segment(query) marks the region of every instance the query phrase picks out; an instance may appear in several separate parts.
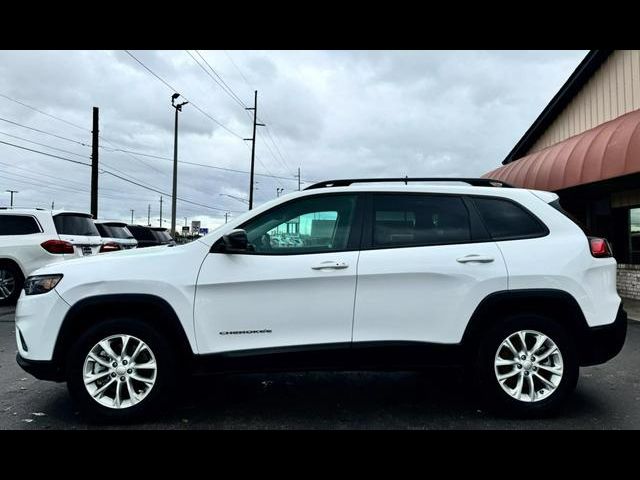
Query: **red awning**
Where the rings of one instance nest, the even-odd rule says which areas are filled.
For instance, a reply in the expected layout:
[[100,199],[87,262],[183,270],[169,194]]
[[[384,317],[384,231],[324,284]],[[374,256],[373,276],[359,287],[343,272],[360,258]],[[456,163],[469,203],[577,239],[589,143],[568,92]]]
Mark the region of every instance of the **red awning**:
[[640,172],[640,110],[636,110],[544,149],[523,157],[504,166],[487,173],[482,177],[496,179],[520,187],[552,191]]

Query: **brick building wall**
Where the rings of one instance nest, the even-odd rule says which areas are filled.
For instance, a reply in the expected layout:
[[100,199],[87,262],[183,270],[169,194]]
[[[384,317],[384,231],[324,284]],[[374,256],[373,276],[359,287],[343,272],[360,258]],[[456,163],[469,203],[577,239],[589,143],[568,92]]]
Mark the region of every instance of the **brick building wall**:
[[619,264],[617,272],[617,286],[619,295],[623,297],[640,300],[640,265],[624,264]]

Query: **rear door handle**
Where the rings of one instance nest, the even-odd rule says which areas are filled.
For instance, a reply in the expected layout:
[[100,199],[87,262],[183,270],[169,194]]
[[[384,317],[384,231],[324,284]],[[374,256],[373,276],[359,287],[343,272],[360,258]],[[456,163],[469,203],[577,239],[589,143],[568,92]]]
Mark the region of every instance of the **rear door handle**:
[[494,261],[493,257],[479,255],[475,254],[471,254],[457,259],[457,262],[462,263],[469,263],[473,262],[478,263],[489,263]]
[[310,267],[315,270],[332,269],[343,269],[348,268],[349,265],[345,262],[341,261],[324,261],[317,265]]

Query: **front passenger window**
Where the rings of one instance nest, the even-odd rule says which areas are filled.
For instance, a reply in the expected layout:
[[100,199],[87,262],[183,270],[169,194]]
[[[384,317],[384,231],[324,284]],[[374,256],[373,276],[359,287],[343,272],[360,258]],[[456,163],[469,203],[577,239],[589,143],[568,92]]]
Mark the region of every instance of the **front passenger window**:
[[348,249],[356,203],[356,195],[324,195],[295,200],[273,209],[251,220],[242,226],[247,233],[248,240],[255,253],[272,254],[317,253],[344,250]]

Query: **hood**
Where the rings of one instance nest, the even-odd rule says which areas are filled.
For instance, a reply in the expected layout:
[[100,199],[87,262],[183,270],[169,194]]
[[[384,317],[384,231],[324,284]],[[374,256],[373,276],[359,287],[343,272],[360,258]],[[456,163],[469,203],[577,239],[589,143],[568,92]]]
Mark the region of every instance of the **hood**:
[[[192,245],[198,242],[192,242],[191,244],[175,247],[165,245],[143,248],[123,250],[68,260],[47,265],[35,271],[32,275],[61,273],[66,274],[81,274],[83,278],[99,280],[113,280],[119,278],[129,278],[136,276],[154,275],[166,271],[169,276],[172,269],[180,268],[180,264],[190,257],[194,257],[193,250],[202,250],[202,244]],[[195,254],[195,258],[202,261],[207,252],[205,249],[202,256]]]

